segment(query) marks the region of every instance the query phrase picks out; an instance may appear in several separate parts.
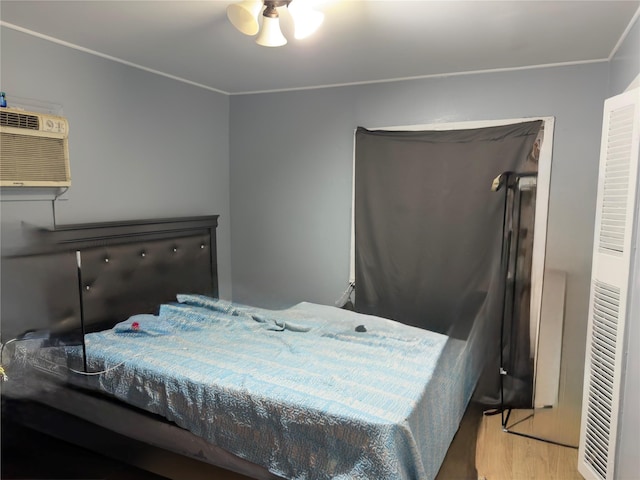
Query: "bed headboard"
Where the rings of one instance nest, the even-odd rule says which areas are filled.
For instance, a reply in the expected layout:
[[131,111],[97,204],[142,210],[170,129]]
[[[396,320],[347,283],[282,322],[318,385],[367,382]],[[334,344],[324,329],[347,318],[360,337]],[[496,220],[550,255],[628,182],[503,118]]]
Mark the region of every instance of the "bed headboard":
[[197,293],[218,297],[218,287],[216,247],[216,230],[218,216],[192,217],[57,226],[55,230],[41,230],[34,237],[36,242],[21,253],[2,260],[2,337],[3,342],[29,330],[48,330],[54,334],[85,333],[110,327],[136,313],[155,313],[159,304],[174,301],[177,293]]

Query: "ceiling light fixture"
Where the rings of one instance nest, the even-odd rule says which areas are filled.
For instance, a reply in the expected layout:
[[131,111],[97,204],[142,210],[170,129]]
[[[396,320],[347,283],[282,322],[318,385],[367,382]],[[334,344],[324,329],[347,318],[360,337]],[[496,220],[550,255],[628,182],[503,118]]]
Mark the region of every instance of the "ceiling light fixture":
[[[294,25],[294,35],[296,39],[303,39],[314,33],[320,26],[324,19],[324,14],[310,8],[308,0],[268,0],[244,0],[239,3],[227,6],[227,16],[231,23],[243,34],[253,36],[257,34],[256,43],[263,46],[274,47],[286,45],[287,40],[282,33],[280,26],[278,8],[287,6]],[[260,31],[259,17],[261,11],[263,17],[262,28]]]

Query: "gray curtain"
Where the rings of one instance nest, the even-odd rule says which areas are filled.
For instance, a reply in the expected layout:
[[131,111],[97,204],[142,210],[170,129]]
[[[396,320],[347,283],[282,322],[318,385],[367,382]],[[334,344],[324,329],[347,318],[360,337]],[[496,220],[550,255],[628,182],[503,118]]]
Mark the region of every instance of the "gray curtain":
[[[483,310],[495,327],[499,326],[505,285],[501,273],[501,253],[505,207],[505,193],[491,191],[492,180],[502,173],[538,169],[528,161],[542,122],[534,121],[505,126],[451,131],[371,131],[361,127],[356,131],[355,179],[355,311],[373,314],[460,338],[466,338],[478,311]],[[499,336],[496,332],[496,354],[500,347]]]

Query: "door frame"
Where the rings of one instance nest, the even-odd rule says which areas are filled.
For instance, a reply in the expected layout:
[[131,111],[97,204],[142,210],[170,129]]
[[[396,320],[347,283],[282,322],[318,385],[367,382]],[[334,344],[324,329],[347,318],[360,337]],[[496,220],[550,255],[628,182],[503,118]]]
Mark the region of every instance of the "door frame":
[[[460,130],[504,126],[540,120],[543,121],[544,132],[539,157],[536,196],[536,208],[534,220],[534,233],[531,276],[530,333],[531,352],[534,352],[534,407],[545,407],[557,404],[560,371],[561,345],[557,340],[562,338],[563,322],[563,311],[549,317],[552,325],[545,324],[545,339],[539,339],[540,331],[546,252],[549,203],[554,130],[555,126],[555,117],[551,116],[454,122],[444,122],[424,124],[398,125],[382,127],[364,127],[370,130],[409,131],[437,131]],[[352,172],[351,239],[349,284],[355,285],[355,173],[356,131],[354,129]],[[546,363],[554,366],[551,372],[547,371],[538,378],[538,357],[541,343],[547,357]],[[549,348],[550,345],[559,346],[559,348]],[[563,304],[557,308],[565,309]]]

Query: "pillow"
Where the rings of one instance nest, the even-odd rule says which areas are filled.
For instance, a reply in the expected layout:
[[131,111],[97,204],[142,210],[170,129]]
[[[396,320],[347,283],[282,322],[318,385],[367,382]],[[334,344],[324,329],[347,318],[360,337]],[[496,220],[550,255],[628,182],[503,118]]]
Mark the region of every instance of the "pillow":
[[135,334],[156,336],[165,335],[172,333],[172,328],[167,322],[157,316],[149,314],[139,314],[133,316],[126,320],[115,325],[113,329],[115,333],[126,334]]

